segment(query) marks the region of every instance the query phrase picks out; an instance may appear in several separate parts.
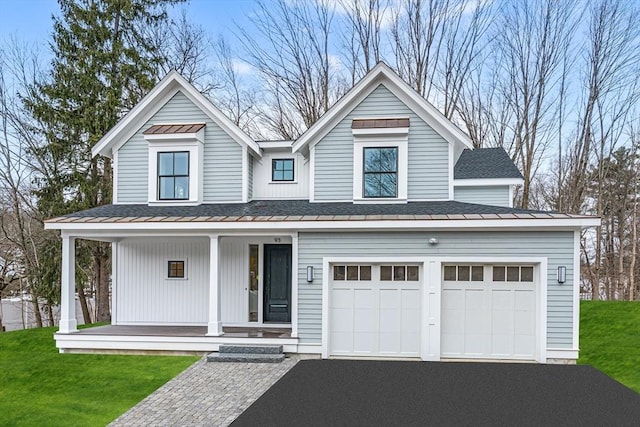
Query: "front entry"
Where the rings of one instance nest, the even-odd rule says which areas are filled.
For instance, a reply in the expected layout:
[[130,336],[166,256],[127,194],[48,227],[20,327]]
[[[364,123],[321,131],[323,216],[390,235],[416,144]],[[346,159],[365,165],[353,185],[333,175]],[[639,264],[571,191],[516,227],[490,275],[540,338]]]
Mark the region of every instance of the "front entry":
[[264,244],[264,298],[263,321],[275,323],[287,323],[291,322],[291,290],[292,268],[292,249],[291,245],[283,244]]

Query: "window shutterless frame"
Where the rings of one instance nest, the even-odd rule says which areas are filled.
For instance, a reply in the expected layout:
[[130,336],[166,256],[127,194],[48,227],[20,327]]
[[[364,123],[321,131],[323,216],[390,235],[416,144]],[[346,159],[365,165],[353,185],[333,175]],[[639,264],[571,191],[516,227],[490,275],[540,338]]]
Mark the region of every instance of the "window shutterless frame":
[[[189,183],[190,175],[189,177],[190,165],[190,152],[186,151],[181,151],[179,152],[158,152],[157,159],[158,182],[157,187],[157,193],[158,200],[189,200]],[[175,154],[186,154],[187,161],[186,170],[186,174],[175,174]],[[171,174],[162,174],[161,159],[162,155],[171,155],[172,159],[171,160],[172,167]],[[176,178],[186,178],[187,184],[185,194],[181,197],[176,197],[176,189],[175,182]],[[171,193],[174,197],[163,197],[163,179],[173,178],[173,186]]]
[[[295,180],[295,163],[294,159],[289,158],[285,159],[272,159],[272,182],[291,182]],[[290,173],[290,176],[287,175]]]
[[[362,171],[363,175],[362,186],[362,198],[383,198],[392,199],[398,197],[398,159],[399,151],[398,147],[363,147],[363,156]],[[393,171],[375,170],[371,171],[367,171],[366,159],[367,159],[367,150],[395,150],[395,163]],[[379,191],[377,195],[368,195],[366,190],[367,180],[367,175],[391,175],[392,173],[395,177],[394,181],[394,191],[393,195],[384,195]]]

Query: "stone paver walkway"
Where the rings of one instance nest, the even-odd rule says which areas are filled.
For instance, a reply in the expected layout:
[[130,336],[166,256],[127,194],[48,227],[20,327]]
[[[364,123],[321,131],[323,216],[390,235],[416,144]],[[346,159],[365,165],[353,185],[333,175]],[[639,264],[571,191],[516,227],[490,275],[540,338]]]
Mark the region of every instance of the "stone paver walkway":
[[204,358],[170,381],[113,422],[109,426],[227,426],[298,362],[298,358],[293,356],[280,363],[269,364],[257,363],[207,363]]

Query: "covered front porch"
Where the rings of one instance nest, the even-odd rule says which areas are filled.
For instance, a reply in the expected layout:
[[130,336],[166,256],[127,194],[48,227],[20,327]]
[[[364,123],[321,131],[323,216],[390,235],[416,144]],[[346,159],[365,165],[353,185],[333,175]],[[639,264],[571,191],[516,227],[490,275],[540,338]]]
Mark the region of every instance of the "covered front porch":
[[[199,233],[152,233],[140,231],[105,234],[96,230],[73,233],[63,231],[61,326],[55,336],[56,344],[61,352],[143,352],[184,353],[217,351],[222,344],[247,345],[272,344],[283,346],[285,352],[296,352],[298,344],[297,331],[297,232],[248,234],[230,231],[223,234]],[[75,244],[77,239],[110,241],[112,250],[111,296],[112,317],[111,325],[78,330],[75,311]]]

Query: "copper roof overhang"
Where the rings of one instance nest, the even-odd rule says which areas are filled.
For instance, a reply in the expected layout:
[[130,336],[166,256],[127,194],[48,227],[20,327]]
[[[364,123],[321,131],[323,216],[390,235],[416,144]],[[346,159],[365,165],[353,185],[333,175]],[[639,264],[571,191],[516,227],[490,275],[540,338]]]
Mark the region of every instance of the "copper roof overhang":
[[144,135],[174,134],[195,133],[205,127],[205,123],[201,123],[197,124],[177,124],[155,125],[152,126],[143,132]]

